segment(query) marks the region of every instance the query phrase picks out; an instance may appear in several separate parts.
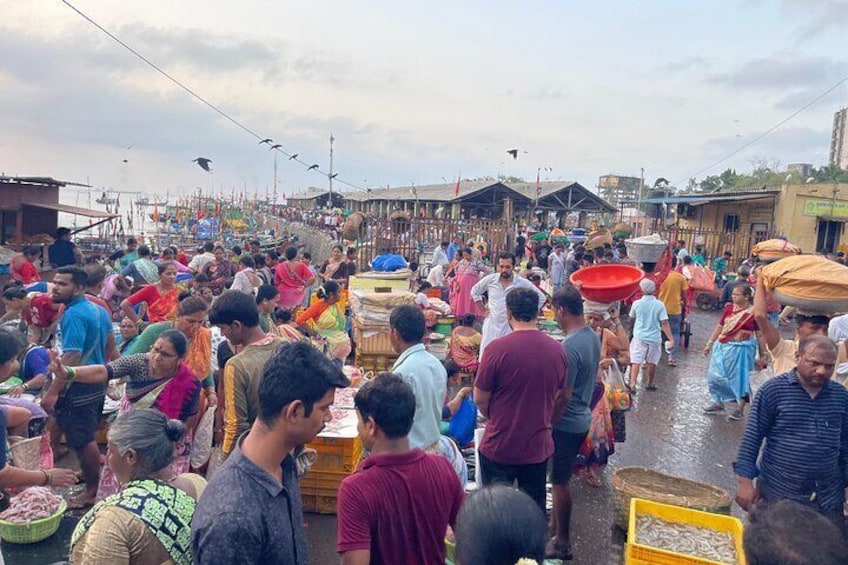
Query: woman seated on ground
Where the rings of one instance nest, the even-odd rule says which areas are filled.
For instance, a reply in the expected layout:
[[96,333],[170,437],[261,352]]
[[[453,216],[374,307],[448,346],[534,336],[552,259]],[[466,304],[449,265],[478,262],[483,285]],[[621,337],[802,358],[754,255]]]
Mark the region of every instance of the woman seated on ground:
[[138,325],[134,323],[130,318],[124,317],[121,321],[119,326],[120,338],[120,343],[118,343],[118,352],[122,355],[133,345],[140,335]]
[[130,283],[127,278],[120,274],[107,275],[99,297],[104,300],[110,308],[113,320],[120,320],[125,316],[121,310],[121,302],[130,295]]
[[[188,350],[185,334],[177,330],[167,330],[160,335],[150,352],[122,357],[105,365],[94,365],[78,367],[65,367],[55,355],[52,366],[57,382],[62,385],[72,382],[95,384],[117,379],[126,382],[126,390],[119,409],[119,415],[143,408],[155,408],[170,418],[179,420],[186,424],[188,429],[193,429],[197,415],[201,385],[200,381],[183,361]],[[172,470],[174,475],[188,471],[191,437],[188,433],[183,435],[176,448],[178,452]],[[120,490],[115,477],[108,467],[103,469],[97,495],[98,501]]]
[[586,313],[586,321],[598,335],[601,340],[601,358],[590,404],[591,414],[590,430],[579,450],[575,465],[575,474],[583,477],[587,484],[597,488],[603,486],[601,475],[610,455],[614,454],[614,431],[610,408],[607,398],[607,388],[604,383],[604,373],[614,365],[616,370],[621,366],[627,366],[629,362],[629,339],[618,318],[598,313]]
[[147,322],[154,323],[170,320],[175,316],[178,303],[179,288],[176,284],[177,271],[172,262],[167,262],[158,266],[159,279],[157,283],[145,286],[121,302],[121,309],[125,316],[137,324],[141,321],[141,317],[136,313],[134,306],[144,303],[146,307]]
[[330,358],[344,363],[351,351],[351,341],[345,330],[346,319],[338,304],[340,296],[340,287],[335,281],[327,281],[319,287],[316,295],[319,300],[297,318],[297,323],[308,335],[321,337],[326,345],[326,353]]
[[292,319],[292,312],[285,310],[277,310],[274,315],[277,326],[278,335],[286,342],[293,342],[303,340],[308,338],[297,328],[297,326]]
[[479,352],[482,341],[482,335],[473,328],[476,319],[475,315],[469,313],[463,316],[459,321],[459,326],[454,329],[451,334],[449,353],[449,357],[459,366],[461,371],[465,373],[473,373],[477,370],[478,362]]
[[258,288],[255,299],[259,313],[259,321],[262,331],[267,334],[278,335],[277,328],[275,323],[274,316],[279,300],[279,291],[274,285],[264,284]]
[[15,255],[12,259],[9,265],[9,273],[12,280],[18,281],[24,285],[32,284],[40,281],[41,277],[35,264],[35,262],[41,254],[41,247],[30,245],[26,245],[21,253]]
[[197,501],[205,487],[205,480],[197,475],[186,474],[173,478],[168,471],[174,457],[174,446],[184,434],[184,424],[152,409],[143,409],[119,416],[108,431],[108,467],[123,486],[122,490],[100,502],[83,516],[72,534],[70,561],[75,564],[137,563],[162,564],[166,563],[187,564],[192,563],[190,527]]
[[235,275],[230,289],[240,291],[250,295],[255,295],[262,282],[255,270],[255,263],[252,256],[245,254],[239,258],[240,269]]
[[122,270],[121,274],[131,277],[136,285],[147,284],[156,284],[157,280],[157,271],[161,280],[162,266],[153,262],[150,248],[146,245],[141,245],[138,249],[138,259],[135,260]]
[[226,258],[226,251],[223,246],[217,245],[214,249],[214,260],[203,266],[202,273],[210,279],[208,285],[216,296],[220,294],[225,290],[227,282],[233,279],[237,271],[236,265],[231,261]]

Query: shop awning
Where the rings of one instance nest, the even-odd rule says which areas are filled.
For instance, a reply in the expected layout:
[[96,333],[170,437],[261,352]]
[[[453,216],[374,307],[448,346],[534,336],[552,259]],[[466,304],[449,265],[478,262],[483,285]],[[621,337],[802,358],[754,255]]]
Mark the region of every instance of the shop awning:
[[56,203],[25,203],[24,206],[39,208],[72,214],[76,215],[80,215],[93,218],[110,219],[118,216],[118,214],[85,208],[62,204]]
[[818,221],[839,222],[843,223],[848,222],[848,217],[842,216],[835,216],[826,215],[822,216],[818,216],[816,217]]

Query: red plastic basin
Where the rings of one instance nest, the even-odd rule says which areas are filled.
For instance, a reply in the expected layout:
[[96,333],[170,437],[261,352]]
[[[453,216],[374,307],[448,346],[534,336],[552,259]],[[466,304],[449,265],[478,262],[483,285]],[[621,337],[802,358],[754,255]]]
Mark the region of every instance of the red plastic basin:
[[582,268],[570,276],[572,284],[580,283],[580,293],[588,300],[603,303],[610,303],[627,298],[639,288],[639,283],[644,276],[644,272],[640,269],[629,265],[611,264],[605,264]]

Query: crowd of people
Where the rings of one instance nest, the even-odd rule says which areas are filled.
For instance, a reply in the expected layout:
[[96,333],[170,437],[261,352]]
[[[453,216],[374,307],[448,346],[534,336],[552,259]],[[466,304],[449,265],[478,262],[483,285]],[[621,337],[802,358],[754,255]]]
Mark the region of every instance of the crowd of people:
[[[350,277],[358,273],[356,249],[337,245],[316,268],[308,251],[290,245],[264,250],[257,239],[229,247],[209,242],[190,256],[176,247],[154,251],[132,239],[102,262],[86,262],[63,233],[54,278],[42,282],[29,248],[13,261],[13,281],[2,290],[6,313],[0,321],[0,382],[18,374],[22,383],[0,398],[0,434],[43,435],[59,467],[42,471],[19,470],[0,457],[0,486],[81,485],[68,506],[85,510],[70,542],[72,563],[308,563],[308,551],[299,483],[316,459],[307,446],[331,419],[336,390],[352,385],[345,370],[354,349],[346,300]],[[669,366],[677,366],[684,323],[694,300],[688,286],[696,265],[707,264],[702,248],[690,255],[681,241],[668,249],[657,263],[638,264],[646,274],[634,295],[617,304],[598,304],[585,299],[569,276],[590,265],[636,264],[622,242],[609,242],[594,249],[520,236],[516,250],[490,257],[486,248],[456,237],[437,246],[426,268],[411,275],[415,302],[392,309],[387,336],[397,357],[391,370],[363,383],[354,396],[359,438],[367,455],[337,491],[338,551],[343,564],[445,562],[445,535],[456,539],[456,559],[461,565],[573,559],[571,478],[576,474],[592,487],[602,487],[604,467],[625,434],[625,415],[635,394],[660,388],[656,370],[664,355]],[[830,376],[848,369],[847,319],[795,312],[796,339],[784,339],[756,264],[741,263],[737,278],[724,286],[733,256],[726,254],[712,262],[728,299],[705,348],[705,413],[742,421],[750,408],[734,471],[738,477],[737,503],[752,515],[745,537],[750,563],[794,562],[792,555],[817,540],[823,563],[846,562],[848,551],[838,534],[848,479],[848,391]],[[430,297],[443,297],[456,319],[444,361],[428,351]],[[470,470],[463,449],[474,445],[478,435],[477,493],[465,497]],[[106,433],[106,454],[97,446],[106,397],[118,403]],[[750,373],[768,367],[776,374],[751,398]],[[65,448],[73,452],[81,472],[66,470]],[[805,529],[793,528],[799,515],[806,517]]]

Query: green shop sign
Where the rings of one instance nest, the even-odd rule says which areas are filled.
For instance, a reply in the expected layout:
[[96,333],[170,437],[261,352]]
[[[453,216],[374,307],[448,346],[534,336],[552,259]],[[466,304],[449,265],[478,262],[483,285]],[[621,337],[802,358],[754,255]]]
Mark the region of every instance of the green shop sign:
[[804,204],[803,209],[803,215],[808,216],[829,216],[848,217],[848,202],[830,200],[814,199],[807,199]]

